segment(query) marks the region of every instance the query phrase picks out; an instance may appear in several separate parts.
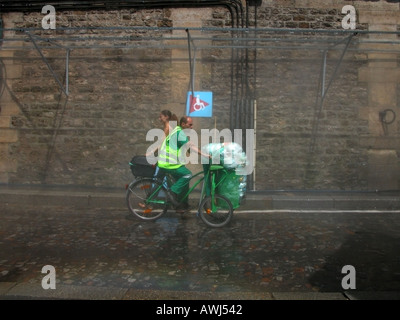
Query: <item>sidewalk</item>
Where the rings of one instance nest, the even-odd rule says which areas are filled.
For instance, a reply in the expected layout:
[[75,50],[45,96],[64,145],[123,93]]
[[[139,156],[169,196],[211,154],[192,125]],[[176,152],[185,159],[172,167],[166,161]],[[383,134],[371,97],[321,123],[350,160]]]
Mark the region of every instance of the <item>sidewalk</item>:
[[205,292],[183,291],[153,290],[144,290],[128,288],[63,285],[57,285],[55,290],[48,289],[44,290],[40,284],[5,282],[0,282],[0,300],[233,300],[237,301],[244,300],[340,300],[400,300],[400,292],[365,292],[361,291],[327,292],[267,292],[262,293],[258,292]]
[[54,299],[95,300],[349,300],[344,293],[337,293],[303,292],[305,293],[291,292],[262,293],[244,292],[229,293],[181,291],[157,290],[146,290],[110,287],[77,286],[73,285],[58,285],[55,290],[45,290],[41,288],[40,284],[21,284],[6,282],[0,282],[0,300],[27,299]]
[[302,191],[280,191],[267,191],[263,192],[249,192],[246,198],[246,203],[240,209],[261,210],[291,210],[308,211],[312,210],[343,211],[371,211],[369,210],[395,211],[400,210],[400,191],[396,192],[336,192],[316,191],[312,192]]
[[[321,210],[334,211],[400,211],[400,189],[399,191],[383,192],[354,192],[302,191],[251,191],[247,193],[245,201],[237,210],[242,211],[294,210],[299,211]],[[125,189],[121,187],[120,189],[115,188],[111,189],[101,188],[87,188],[35,186],[14,186],[0,185],[0,201],[4,203],[29,203],[33,205],[64,205],[81,207],[116,208],[126,208]],[[192,199],[199,198],[195,191]]]

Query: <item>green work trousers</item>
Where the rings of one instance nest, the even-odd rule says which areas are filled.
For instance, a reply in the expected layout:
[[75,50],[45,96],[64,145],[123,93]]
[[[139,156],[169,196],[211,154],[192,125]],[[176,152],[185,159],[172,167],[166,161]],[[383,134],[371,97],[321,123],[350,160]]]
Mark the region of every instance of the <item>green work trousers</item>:
[[[184,166],[182,166],[176,169],[172,169],[160,168],[160,172],[165,172],[169,174],[175,179],[175,183],[171,186],[170,190],[178,195],[178,199],[177,200],[181,202],[183,197],[185,196],[189,189],[189,184],[192,177],[192,175],[191,171]],[[188,201],[188,196],[183,202],[183,203],[187,203]]]

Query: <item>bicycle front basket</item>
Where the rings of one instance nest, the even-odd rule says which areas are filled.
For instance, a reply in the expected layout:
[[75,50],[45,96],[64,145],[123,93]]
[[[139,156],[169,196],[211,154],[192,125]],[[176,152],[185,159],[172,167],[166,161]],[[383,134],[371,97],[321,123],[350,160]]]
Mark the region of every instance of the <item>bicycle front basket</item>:
[[146,156],[134,156],[130,162],[131,163],[129,163],[132,174],[136,177],[140,176],[141,177],[153,177],[155,172],[156,166],[151,164],[147,162]]

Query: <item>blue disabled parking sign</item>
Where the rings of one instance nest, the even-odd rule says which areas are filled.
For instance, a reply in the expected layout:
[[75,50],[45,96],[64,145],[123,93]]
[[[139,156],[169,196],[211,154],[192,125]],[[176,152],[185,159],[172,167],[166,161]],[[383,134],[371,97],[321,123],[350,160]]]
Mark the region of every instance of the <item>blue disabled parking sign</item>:
[[194,94],[190,91],[187,94],[187,101],[186,112],[187,116],[194,117],[212,117],[212,92],[193,92]]

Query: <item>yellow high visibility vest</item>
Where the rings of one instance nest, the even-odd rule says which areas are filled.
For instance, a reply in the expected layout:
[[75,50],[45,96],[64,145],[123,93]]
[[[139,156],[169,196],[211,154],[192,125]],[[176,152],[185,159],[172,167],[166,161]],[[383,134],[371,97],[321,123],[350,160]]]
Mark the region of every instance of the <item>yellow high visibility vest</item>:
[[182,130],[181,126],[176,126],[172,132],[165,138],[160,149],[160,151],[158,157],[158,166],[161,168],[172,169],[176,169],[184,165],[179,162],[179,158],[181,155],[181,148],[178,148],[176,140],[176,145],[177,149],[176,150],[170,147],[170,140],[173,135],[176,134],[176,139],[178,136],[178,132]]

